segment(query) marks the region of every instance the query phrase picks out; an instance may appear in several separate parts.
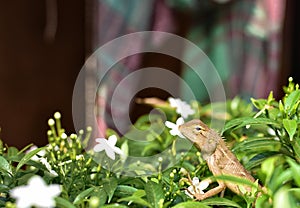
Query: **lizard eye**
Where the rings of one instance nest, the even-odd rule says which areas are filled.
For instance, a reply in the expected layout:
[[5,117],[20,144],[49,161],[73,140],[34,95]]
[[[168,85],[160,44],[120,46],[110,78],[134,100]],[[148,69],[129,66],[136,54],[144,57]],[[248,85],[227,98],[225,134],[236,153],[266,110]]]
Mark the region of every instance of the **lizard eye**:
[[203,129],[199,126],[196,126],[195,129],[197,131],[201,131]]

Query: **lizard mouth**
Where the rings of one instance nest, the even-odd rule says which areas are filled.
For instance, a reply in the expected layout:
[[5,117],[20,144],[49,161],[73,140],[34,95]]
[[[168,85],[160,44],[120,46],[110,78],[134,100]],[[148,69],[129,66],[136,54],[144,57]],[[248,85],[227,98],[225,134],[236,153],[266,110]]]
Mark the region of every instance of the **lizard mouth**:
[[188,136],[188,132],[185,131],[185,128],[183,128],[184,124],[180,125],[178,127],[179,132],[186,138],[190,140]]
[[182,128],[183,125],[179,125],[178,128],[179,132],[184,135],[185,134]]
[[183,125],[179,125],[178,128],[179,132],[180,130],[182,126]]

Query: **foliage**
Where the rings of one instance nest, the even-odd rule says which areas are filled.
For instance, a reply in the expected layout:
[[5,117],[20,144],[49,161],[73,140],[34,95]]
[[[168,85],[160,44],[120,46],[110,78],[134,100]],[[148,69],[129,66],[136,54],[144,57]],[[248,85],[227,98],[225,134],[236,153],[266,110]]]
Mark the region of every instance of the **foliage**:
[[[103,207],[107,208],[122,207],[140,207],[161,208],[174,207],[178,208],[193,207],[251,207],[254,203],[256,207],[297,207],[300,203],[300,146],[299,115],[300,91],[298,86],[289,79],[289,84],[284,89],[285,95],[280,101],[276,101],[271,93],[267,99],[252,99],[249,103],[237,97],[226,102],[226,111],[221,110],[214,114],[211,108],[218,109],[223,103],[214,103],[206,105],[201,105],[195,101],[191,101],[190,105],[196,113],[188,118],[200,118],[208,124],[212,117],[220,121],[227,121],[221,132],[230,147],[244,165],[265,188],[261,190],[257,184],[250,184],[253,188],[253,192],[238,196],[227,189],[223,197],[213,197],[200,202],[195,201],[185,194],[185,190],[191,185],[189,177],[198,177],[202,179],[212,176],[200,153],[193,147],[185,152],[183,148],[186,144],[183,139],[172,136],[164,125],[165,120],[175,122],[179,115],[168,103],[151,104],[165,115],[156,114],[146,115],[139,118],[129,131],[121,137],[115,132],[109,129],[106,136],[116,135],[118,139],[117,144],[124,153],[113,161],[104,155],[95,160],[95,154],[88,145],[96,138],[91,138],[91,129],[67,136],[61,125],[60,114],[56,113],[49,121],[50,130],[47,132],[49,144],[43,147],[28,151],[32,144],[20,150],[13,147],[9,147],[0,142],[0,207],[15,207],[15,200],[10,195],[10,190],[16,187],[25,185],[32,176],[37,175],[41,176],[47,184],[60,184],[62,192],[55,200],[57,207],[69,208],[78,207]],[[151,157],[167,149],[166,153],[154,160],[146,162],[140,161],[134,162],[130,161],[130,157]],[[222,176],[214,179],[229,181],[239,184],[245,184],[250,183],[235,177]],[[257,191],[263,192],[256,200]],[[41,158],[48,162],[49,166],[42,162]],[[131,139],[138,135],[139,139]]]

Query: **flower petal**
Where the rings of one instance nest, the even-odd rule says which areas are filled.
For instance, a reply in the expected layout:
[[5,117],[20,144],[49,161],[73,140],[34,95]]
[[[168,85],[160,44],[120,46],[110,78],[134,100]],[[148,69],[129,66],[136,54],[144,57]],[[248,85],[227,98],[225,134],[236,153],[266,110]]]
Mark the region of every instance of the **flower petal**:
[[202,181],[199,183],[199,189],[201,190],[205,190],[209,185],[208,181],[204,181],[206,180]]
[[188,189],[188,190],[191,194],[195,194],[195,191],[193,186],[189,186]]
[[166,127],[174,129],[172,128],[176,127],[176,124],[173,123],[169,121],[166,121],[165,124]]
[[113,160],[115,160],[115,153],[112,149],[108,148],[106,150],[105,148],[106,155]]
[[176,121],[176,125],[178,126],[184,124],[184,120],[183,117],[179,117]]
[[170,97],[168,100],[170,104],[171,107],[173,107],[177,108],[178,104],[177,106],[177,100],[176,102],[177,99]]
[[98,143],[101,143],[104,139],[106,142],[106,139],[104,138],[97,138],[94,140]]
[[57,177],[59,175],[53,170],[48,171],[50,172],[50,173],[53,177]]
[[122,150],[118,147],[114,147],[113,150],[114,152],[120,155],[123,155],[124,154]]
[[173,122],[166,121],[165,124],[168,128],[171,128],[171,130],[169,131],[171,135],[176,136],[178,136],[182,138],[185,138],[181,133],[178,128],[180,127],[178,126],[184,123],[184,121],[182,117],[181,117],[177,119],[176,124],[172,123]]
[[184,101],[180,100],[182,99],[176,98],[178,99],[173,98],[169,98],[168,100],[170,104],[170,106],[176,108],[176,112],[182,116],[183,118],[187,118],[189,115],[193,115],[195,113],[194,109],[192,109],[190,105]]
[[18,207],[33,207],[31,206],[40,207],[53,207],[55,206],[55,202],[54,197],[58,196],[61,193],[60,186],[56,184],[47,186],[47,185],[43,179],[39,176],[32,176],[34,177],[30,178],[27,185],[16,187],[10,191],[12,197],[16,198],[16,203]]
[[59,185],[57,184],[52,184],[54,185],[49,185],[48,187],[49,195],[53,197],[54,197],[58,196],[61,192],[61,189]]
[[185,190],[185,194],[191,198],[193,199],[195,197],[191,194],[190,194],[188,190]]
[[112,147],[116,145],[117,139],[116,135],[111,135],[108,139],[107,141],[108,145]]
[[105,145],[102,143],[95,145],[93,149],[95,152],[100,152],[104,150],[105,149]]
[[192,184],[195,186],[198,186],[199,184],[199,178],[198,177],[194,177],[192,180]]
[[178,129],[174,128],[175,129],[172,129],[169,131],[171,135],[176,136],[177,136],[179,132]]

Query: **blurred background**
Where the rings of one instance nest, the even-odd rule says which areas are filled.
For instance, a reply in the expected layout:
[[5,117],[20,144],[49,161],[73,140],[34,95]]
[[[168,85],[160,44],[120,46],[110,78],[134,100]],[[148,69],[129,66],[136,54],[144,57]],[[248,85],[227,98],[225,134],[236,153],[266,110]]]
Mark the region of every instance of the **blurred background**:
[[[63,0],[29,0],[27,1],[1,1],[0,7],[0,137],[7,144],[22,147],[32,142],[38,145],[46,145],[47,120],[57,111],[61,111],[63,125],[69,133],[74,131],[72,119],[72,94],[77,75],[88,57],[100,46],[117,37],[134,32],[152,30],[174,33],[191,41],[201,48],[211,59],[222,79],[228,99],[238,95],[246,99],[264,97],[272,90],[278,99],[282,96],[281,86],[286,83],[289,76],[293,76],[296,82],[300,82],[299,61],[299,29],[296,22],[299,17],[299,1],[295,0],[150,0],[146,1],[134,0],[123,1],[111,0]],[[113,73],[109,74],[103,86],[98,89],[94,82],[87,82],[83,93],[82,106],[83,127],[89,118],[87,113],[96,110],[99,126],[104,129],[110,126],[112,109],[108,106],[114,87],[127,75],[139,68],[152,66],[168,69],[179,75],[189,83],[199,101],[203,102],[207,101],[207,93],[203,89],[201,80],[197,79],[193,72],[175,58],[160,54],[147,53],[128,57],[114,67]],[[137,97],[158,97],[165,100],[170,95],[165,91],[153,88],[138,92]],[[130,114],[132,121],[150,109],[133,104]],[[92,88],[97,88],[98,92],[95,102],[90,102],[91,98],[87,91]],[[185,92],[181,92],[180,86],[174,85],[184,100]],[[186,51],[182,47],[182,56],[194,56]],[[159,40],[157,44],[168,45],[168,40]],[[143,43],[134,43],[133,47],[142,47]]]

